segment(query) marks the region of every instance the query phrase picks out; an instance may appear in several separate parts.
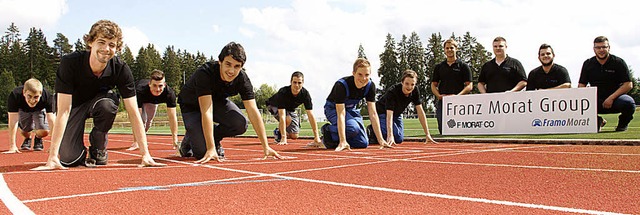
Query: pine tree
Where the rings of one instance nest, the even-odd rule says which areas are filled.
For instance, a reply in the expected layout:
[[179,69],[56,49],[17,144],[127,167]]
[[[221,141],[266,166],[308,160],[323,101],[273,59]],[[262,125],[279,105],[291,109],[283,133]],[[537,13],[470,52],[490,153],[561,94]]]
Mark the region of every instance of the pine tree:
[[[16,86],[15,81],[13,77],[13,75],[11,71],[5,69],[0,72],[0,101],[7,101],[9,95]],[[7,103],[5,102],[0,102],[0,121],[3,123],[7,123],[8,115],[7,116],[8,110]]]
[[426,56],[427,60],[427,74],[429,78],[427,85],[426,90],[429,90],[424,94],[428,94],[428,101],[432,101],[434,98],[431,89],[431,82],[430,78],[432,75],[436,65],[440,63],[446,59],[446,57],[444,54],[444,50],[442,44],[444,42],[440,33],[432,33],[427,46],[427,52]]
[[75,52],[76,51],[83,51],[87,50],[87,48],[83,41],[84,40],[78,39],[74,45]]
[[472,93],[480,93],[477,89],[477,84],[478,80],[479,72],[483,64],[492,59],[492,53],[487,51],[482,44],[478,43],[476,38],[471,36],[470,32],[466,32],[459,44],[459,59],[464,62],[468,64],[472,72],[472,78],[474,85]]
[[362,58],[367,59],[366,55],[364,51],[364,49],[362,45],[363,44],[360,44],[358,50],[358,58]]
[[127,64],[130,68],[131,70],[131,66],[135,64],[135,60],[132,53],[130,48],[126,45],[124,45],[124,46],[120,52],[118,53],[118,57]]
[[19,74],[19,81],[23,82],[32,77],[40,80],[46,88],[51,89],[55,82],[55,71],[54,64],[55,58],[53,48],[48,46],[45,36],[41,29],[31,28],[28,36],[25,42],[25,49],[28,60],[28,74]]
[[163,54],[162,63],[162,70],[165,74],[165,80],[168,86],[172,87],[178,94],[180,90],[179,85],[180,87],[181,77],[182,73],[179,60],[173,46],[168,46]]
[[380,82],[377,91],[379,95],[383,94],[385,90],[390,87],[399,82],[400,66],[398,60],[398,56],[396,44],[394,39],[391,34],[387,34],[385,44],[385,48],[383,53],[379,55],[380,59],[380,67],[378,70],[378,75],[380,78]]

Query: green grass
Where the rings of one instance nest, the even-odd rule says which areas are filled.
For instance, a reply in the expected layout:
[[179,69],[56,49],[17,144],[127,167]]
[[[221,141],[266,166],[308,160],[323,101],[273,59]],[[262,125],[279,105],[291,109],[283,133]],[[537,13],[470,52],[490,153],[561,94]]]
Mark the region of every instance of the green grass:
[[[462,136],[453,136],[449,135],[445,136],[438,134],[437,123],[436,118],[428,118],[428,124],[430,132],[434,138],[444,138],[448,137],[463,138],[505,138],[528,139],[640,139],[640,110],[636,110],[634,117],[626,132],[616,132],[614,131],[618,121],[618,114],[611,114],[601,115],[608,122],[600,133],[574,134],[545,134],[523,135],[484,135]],[[405,137],[425,137],[418,119],[405,119]],[[170,134],[169,126],[152,126],[148,133],[151,134]],[[302,122],[300,136],[307,136],[312,137],[313,135],[309,122]],[[274,134],[271,132],[277,127],[277,123],[267,123],[265,125],[268,137]],[[110,132],[119,133],[131,133],[131,129],[127,127],[121,128],[114,127]],[[257,135],[249,123],[249,127],[245,135],[252,136]],[[184,134],[184,127],[179,126],[179,134]],[[326,122],[321,122],[317,124],[319,129]],[[369,120],[365,120],[365,124],[369,124]]]

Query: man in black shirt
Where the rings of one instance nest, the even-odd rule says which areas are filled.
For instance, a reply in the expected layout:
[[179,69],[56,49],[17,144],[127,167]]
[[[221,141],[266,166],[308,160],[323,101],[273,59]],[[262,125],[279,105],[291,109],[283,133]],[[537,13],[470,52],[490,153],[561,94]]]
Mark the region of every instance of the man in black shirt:
[[[238,107],[226,97],[240,94],[252,125],[263,147],[265,158],[271,156],[281,158],[277,152],[269,147],[263,121],[256,104],[252,85],[248,76],[243,68],[246,58],[244,49],[239,43],[231,42],[224,47],[218,57],[218,61],[208,62],[198,68],[183,87],[178,97],[186,132],[179,150],[183,157],[193,156],[197,159],[196,163],[205,163],[213,159],[217,161],[224,159],[224,151],[220,143],[223,138],[243,134],[247,128],[247,120]],[[218,123],[214,127],[214,121]]]
[[[170,87],[166,85],[164,73],[160,70],[156,69],[150,73],[150,79],[143,79],[137,82],[136,87],[136,94],[138,107],[145,127],[145,133],[149,130],[156,113],[157,108],[159,103],[165,103],[167,107],[167,113],[172,140],[172,144],[177,148],[178,140],[178,126],[176,110],[176,96],[174,90]],[[137,141],[134,136],[134,142],[128,150],[135,150],[139,148]]]
[[321,146],[322,144],[317,129],[316,121],[312,111],[313,107],[311,97],[308,91],[303,87],[304,83],[304,76],[301,72],[297,71],[291,75],[290,86],[283,87],[275,94],[266,101],[267,107],[269,111],[279,122],[279,128],[274,129],[274,136],[275,140],[279,145],[283,145],[287,144],[287,138],[296,139],[298,138],[300,127],[300,120],[298,115],[296,114],[295,109],[303,103],[314,135],[314,142],[310,143],[309,146]]
[[[635,102],[633,98],[626,94],[634,87],[631,81],[630,72],[627,65],[623,59],[609,53],[610,49],[608,38],[603,36],[599,36],[594,39],[594,49],[595,56],[586,60],[583,64],[578,87],[586,87],[588,84],[593,87],[597,87],[597,100],[598,98],[597,110],[598,114],[620,113],[618,124],[615,131],[626,131],[629,123],[633,119],[633,115],[635,111]],[[607,123],[602,117],[598,116],[598,130]]]
[[527,86],[527,78],[526,73],[521,63],[517,59],[509,57],[506,53],[507,45],[506,39],[502,37],[496,37],[493,41],[493,51],[495,55],[495,58],[484,64],[480,72],[478,80],[478,89],[480,93],[509,92],[515,92],[520,91]]
[[[413,103],[420,122],[426,135],[426,143],[436,143],[431,137],[427,123],[426,116],[420,100],[420,93],[416,86],[418,74],[412,70],[406,70],[402,76],[401,83],[392,86],[376,103],[376,110],[378,114],[382,134],[390,145],[403,143],[404,137],[404,124],[402,118],[402,114],[409,104],[409,103]],[[372,127],[370,124],[367,128],[370,141],[375,140],[375,136],[373,136]]]
[[34,140],[33,151],[43,151],[43,145],[42,138],[48,136],[50,132],[49,125],[53,126],[55,119],[53,112],[53,96],[43,88],[43,86],[39,80],[32,78],[25,82],[23,86],[16,87],[9,95],[7,103],[8,115],[9,136],[10,148],[6,153],[21,153],[16,145],[16,134],[19,127],[21,135],[25,138],[21,146],[21,150],[30,150],[31,146],[31,133],[33,130],[34,136]]
[[567,88],[571,88],[571,81],[568,72],[566,68],[560,65],[554,63],[555,54],[551,46],[547,44],[542,44],[539,49],[538,58],[542,65],[536,68],[530,72],[528,78],[527,83],[526,90],[551,89]]
[[456,53],[458,49],[457,41],[453,39],[447,39],[444,43],[444,48],[447,59],[439,64],[435,66],[431,80],[431,90],[437,100],[436,105],[436,115],[439,133],[442,134],[442,100],[444,96],[455,95],[462,95],[469,94],[473,88],[471,71],[469,66],[465,63],[458,59]]
[[[46,165],[33,170],[63,169],[67,166],[90,165],[107,165],[107,152],[108,132],[111,128],[115,119],[119,103],[119,95],[112,90],[116,87],[121,95],[131,123],[133,134],[141,145],[140,150],[142,157],[142,166],[164,166],[164,164],[156,163],[148,152],[147,141],[142,122],[136,102],[133,76],[127,64],[114,55],[122,48],[122,31],[117,24],[107,20],[100,20],[93,25],[89,33],[83,37],[88,51],[78,51],[65,56],[61,60],[57,73],[55,87],[58,94],[57,109],[57,118],[51,140],[50,153]],[[93,118],[94,126],[89,135],[90,145],[88,154],[84,144],[84,130],[86,118]]]

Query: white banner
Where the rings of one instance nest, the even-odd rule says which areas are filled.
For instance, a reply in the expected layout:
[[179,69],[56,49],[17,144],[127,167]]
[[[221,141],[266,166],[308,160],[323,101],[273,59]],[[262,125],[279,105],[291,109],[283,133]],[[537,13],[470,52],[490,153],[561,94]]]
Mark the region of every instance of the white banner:
[[561,133],[597,133],[597,99],[595,86],[586,88],[571,88],[548,90],[479,94],[456,96],[443,96],[442,117],[443,135],[508,134],[538,134]]

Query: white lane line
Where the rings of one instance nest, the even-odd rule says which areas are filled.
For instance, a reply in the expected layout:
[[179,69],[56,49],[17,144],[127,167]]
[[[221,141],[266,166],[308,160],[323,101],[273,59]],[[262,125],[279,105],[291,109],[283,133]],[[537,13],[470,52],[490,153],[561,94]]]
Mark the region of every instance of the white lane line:
[[0,200],[2,200],[12,214],[35,214],[34,212],[29,209],[26,205],[15,196],[14,196],[12,192],[7,185],[4,179],[4,177],[2,173],[0,173]]

